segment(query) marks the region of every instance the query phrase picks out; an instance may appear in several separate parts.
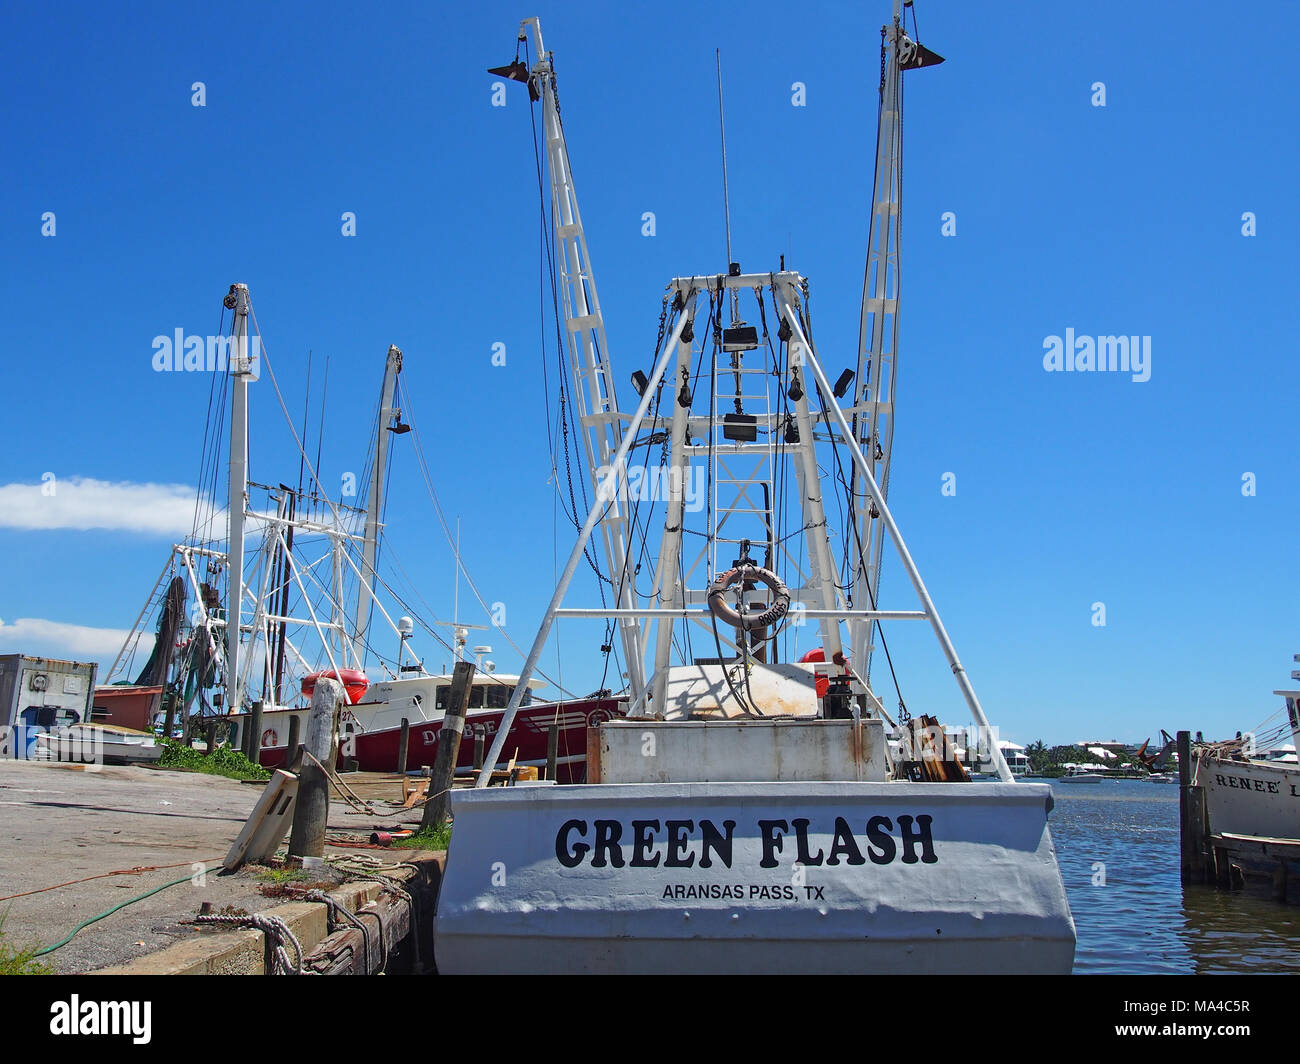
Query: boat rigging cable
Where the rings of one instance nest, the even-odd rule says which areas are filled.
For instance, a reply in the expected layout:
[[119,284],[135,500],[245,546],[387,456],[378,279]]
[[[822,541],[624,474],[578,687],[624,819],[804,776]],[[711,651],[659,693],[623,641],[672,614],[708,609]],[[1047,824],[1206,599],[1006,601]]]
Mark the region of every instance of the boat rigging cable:
[[[835,462],[837,477],[850,500],[850,519],[852,514],[852,492],[844,475],[836,441],[836,431],[831,427],[826,403],[836,401],[823,395],[817,386],[821,419],[827,430],[831,445],[831,452]],[[901,722],[911,719],[904,700],[883,629],[878,618],[873,622],[880,637],[881,647],[884,652],[898,700]],[[805,336],[812,342],[810,315],[806,315],[803,308],[796,308]],[[851,519],[847,522],[851,528],[857,557],[862,558],[862,546],[856,522]],[[876,611],[876,595],[869,580],[865,583],[871,610]],[[848,532],[845,536],[844,556],[849,557]],[[848,593],[851,607],[851,589]],[[866,681],[870,677],[861,677]]]
[[[447,542],[454,547],[455,540],[433,483],[418,426],[418,419],[414,411],[409,390],[403,384],[399,384],[403,409],[407,411],[408,420],[411,426],[417,465],[422,475],[426,489]],[[514,641],[504,627],[493,620],[494,614],[469,572],[462,564],[458,563],[472,593],[489,619],[491,625],[521,657],[526,657],[525,653]],[[564,695],[578,697],[538,668],[538,673]],[[403,576],[423,603],[423,598],[402,569]],[[449,650],[453,649],[442,636],[435,634],[435,638]],[[394,552],[390,551],[390,559],[401,569]],[[408,607],[408,611],[427,628],[416,612]],[[436,617],[435,612],[429,609],[430,615]]]
[[[724,114],[720,53],[720,49],[715,48],[715,57],[719,112],[721,159],[721,173],[724,198],[724,223],[726,239],[726,261],[729,265],[733,261],[732,254],[729,195]],[[738,292],[731,290],[732,318],[734,324],[738,318]],[[737,378],[737,389],[739,392],[739,378]],[[739,356],[735,356],[737,362]]]
[[[565,342],[560,326],[557,249],[550,222],[555,204],[548,206],[537,127],[537,111],[530,108],[530,119],[539,202],[539,271],[547,276],[539,287],[539,322],[542,351],[547,434],[557,510],[562,508],[568,521],[577,529],[581,529],[579,496],[585,508],[590,509],[585,477],[576,490],[573,484],[573,447],[581,430],[572,411],[575,399],[571,392],[574,382],[569,381],[564,362]],[[619,579],[615,581],[612,573],[606,574],[592,553],[590,544],[584,544],[583,555],[597,579],[602,608],[608,605],[603,586],[608,584],[620,600],[626,586],[640,597],[660,603],[664,602],[665,586],[646,597],[636,585],[636,577],[647,559],[649,547],[649,533],[655,509],[653,495],[648,514],[642,515],[642,493],[638,492],[631,504],[630,524],[631,534],[627,537]],[[787,570],[791,561],[789,553],[781,547],[789,537],[808,531],[806,526],[790,532],[774,522],[785,521],[784,504],[775,504],[769,497],[763,511],[768,556],[764,560]],[[792,430],[787,397],[780,388],[777,417],[760,432],[778,434],[772,444],[776,461],[776,498],[784,500],[788,470],[784,469],[785,447],[784,434]],[[718,84],[721,161],[724,199],[724,229],[729,263],[732,256],[725,134],[725,112],[721,77],[720,50],[715,50]],[[545,297],[548,283],[550,288],[551,308],[555,331],[555,356],[559,367],[558,387],[556,391],[558,424],[552,419]],[[712,528],[715,517],[713,504],[715,440],[711,429],[708,450],[708,485],[707,489],[709,532],[706,536],[706,551],[713,556],[717,549],[716,529]],[[772,374],[780,379],[779,361],[767,327],[765,302],[761,288],[755,288],[764,339],[772,359]],[[710,377],[710,395],[711,409],[716,405],[718,372],[723,369],[718,362],[719,338],[715,334]],[[840,574],[844,584],[837,584],[834,574],[825,574],[824,578],[844,592],[851,585],[847,570],[851,539],[846,531],[843,538],[845,574]],[[605,657],[605,670],[602,676],[602,686],[608,675],[610,653],[617,655],[612,637],[613,624],[607,621],[601,650]],[[726,297],[719,293],[716,299],[710,295],[710,331],[716,334],[720,325],[721,303]],[[807,335],[811,335],[811,313],[808,289],[805,283],[799,314]],[[822,415],[832,447],[838,479],[843,483],[843,467],[835,447],[835,434],[830,428],[828,415],[823,408]],[[647,473],[655,437],[652,431],[645,441],[634,441],[633,446],[646,447],[642,472]],[[742,636],[738,650],[746,670],[746,688],[750,647],[748,636]],[[556,454],[557,446],[563,452],[564,470],[568,494],[566,499],[559,478],[560,456]],[[656,389],[654,412],[649,423],[657,425],[663,382]],[[850,487],[848,500],[849,512],[840,511],[841,521],[853,522],[853,499]],[[733,319],[738,317],[739,294],[733,290],[731,297]],[[665,329],[666,315],[661,313],[659,335],[656,342],[656,353]],[[715,646],[721,659],[721,640],[713,620]],[[692,384],[698,388],[701,367],[698,363]],[[778,653],[780,644],[774,634],[771,640],[773,653]],[[532,65],[527,51],[529,44],[525,37],[523,44],[528,67]],[[679,572],[685,573],[685,559],[678,557]],[[739,355],[732,358],[732,369],[738,369]],[[788,647],[791,634],[787,628],[783,638]],[[620,477],[625,483],[629,472],[625,468]],[[580,273],[575,279],[576,284],[585,285]],[[741,705],[748,701],[733,691]],[[703,343],[698,354],[702,363],[704,351]],[[693,399],[693,389],[687,390],[687,399]],[[763,484],[764,494],[769,495],[768,484]],[[689,640],[690,625],[686,625],[686,635]],[[842,508],[845,501],[836,493]],[[868,587],[868,595],[874,599],[872,589]],[[885,647],[886,658],[890,658],[889,649]],[[852,539],[858,539],[856,527]],[[900,707],[904,703],[899,692]],[[566,163],[568,149],[565,143]],[[571,429],[575,440],[570,439]]]
[[[221,415],[225,408],[230,375],[223,373],[213,373],[210,383],[192,528],[190,542],[197,546],[203,546],[215,541],[214,523],[217,512],[216,493],[220,477],[222,442],[224,438],[225,420]],[[216,336],[224,336],[225,308],[223,304]],[[217,415],[213,431],[214,407]]]
[[[548,211],[537,129],[537,108],[529,107],[540,207],[540,226],[544,264],[541,268],[549,282],[556,336],[556,359],[559,372],[558,406],[569,499],[566,515],[578,530],[582,529],[574,489],[569,437],[570,428],[567,368],[564,364],[564,339],[561,331],[557,276],[556,253],[552,235],[553,229]],[[557,493],[559,489],[553,430],[550,424],[550,398],[547,384],[546,399],[548,442]],[[598,579],[602,605],[605,606],[604,584],[613,582],[604,575],[589,550],[584,547],[584,556]],[[546,331],[544,317],[541,323],[543,371],[546,375]],[[589,508],[585,480],[580,483],[584,511]],[[557,82],[553,73],[552,82],[558,118],[559,110]],[[531,65],[526,39],[523,43],[525,62]],[[573,431],[576,437],[579,428],[575,425]]]
[[[549,283],[556,334],[556,358],[559,371],[558,407],[568,498],[565,514],[577,531],[583,526],[578,514],[591,508],[585,478],[579,477],[583,509],[579,511],[574,485],[572,447],[581,430],[571,412],[574,406],[564,360],[564,339],[561,332],[558,293],[556,251],[547,205],[537,132],[537,112],[532,108],[530,115],[539,198],[539,225],[542,241],[542,267]],[[633,508],[631,528],[623,560],[622,573],[617,583],[602,571],[589,545],[584,546],[584,557],[597,579],[602,608],[606,607],[605,584],[613,588],[617,602],[629,583],[636,594],[635,576],[641,565],[632,566],[632,539],[639,536],[641,542],[638,559],[641,564],[646,560],[648,526],[653,512],[653,502],[644,528],[639,527],[639,497]],[[606,657],[601,687],[607,677],[611,652],[621,677],[622,667],[613,637],[616,627],[614,621],[607,621],[600,651]],[[558,464],[555,456],[554,431],[550,424],[549,382],[546,386],[548,437],[553,478],[559,493]],[[559,110],[557,80],[552,70],[551,80],[558,120]],[[542,326],[543,367],[547,364],[545,322]],[[527,40],[523,43],[525,60],[529,60]],[[661,332],[665,321],[661,315]],[[647,448],[646,463],[650,460]],[[578,277],[577,284],[585,283]]]
[[[338,507],[321,486],[316,467],[309,460],[292,419],[289,414],[264,343],[261,339],[262,333],[256,318],[255,310],[250,306],[249,313],[261,345],[262,364],[265,366],[279,405],[291,435],[306,465],[312,481],[321,491],[321,499],[329,509],[338,527],[344,527],[341,513]],[[441,525],[449,543],[455,542],[452,538],[430,479],[422,448],[419,444],[419,432],[414,427],[415,418],[413,410],[409,415],[413,426],[413,435],[416,440],[416,449],[419,456],[419,464],[424,474],[427,486]],[[465,576],[480,603],[491,618],[491,613],[474,583],[466,571]],[[452,646],[441,636],[432,632],[427,623],[417,616],[423,626],[448,650],[453,650]],[[516,651],[522,653],[503,627],[493,623],[493,627],[498,629]],[[392,588],[373,570],[369,575],[392,594]],[[555,681],[546,676],[540,669],[537,673],[554,685]],[[404,389],[403,393],[404,401],[409,404],[409,395]]]

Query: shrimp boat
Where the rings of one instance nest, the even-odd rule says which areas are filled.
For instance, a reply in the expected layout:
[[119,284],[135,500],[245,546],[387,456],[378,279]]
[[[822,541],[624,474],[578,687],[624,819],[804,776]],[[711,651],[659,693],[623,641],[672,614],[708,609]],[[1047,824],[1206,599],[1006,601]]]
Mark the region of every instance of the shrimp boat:
[[[1284,708],[1251,733],[1240,733],[1233,739],[1220,742],[1197,742],[1192,748],[1194,783],[1204,789],[1207,826],[1215,845],[1252,870],[1277,873],[1283,867],[1290,876],[1300,875],[1300,768],[1293,753],[1278,745],[1290,738],[1291,750],[1300,749],[1300,688],[1294,686],[1272,692],[1283,699]],[[1300,680],[1300,670],[1292,670],[1292,680]]]
[[[522,22],[515,62],[490,72],[525,84],[541,111],[570,376],[586,436],[596,494],[530,651],[488,761],[493,761],[556,621],[596,617],[616,625],[627,673],[626,714],[588,730],[588,782],[488,787],[488,772],[450,797],[454,827],[434,925],[439,972],[672,973],[1069,972],[1076,935],[1048,824],[1052,795],[1047,785],[1015,782],[996,741],[988,743],[998,782],[970,782],[936,717],[911,718],[901,697],[896,721],[868,680],[873,651],[890,656],[881,621],[928,623],[972,720],[990,736],[988,720],[887,503],[897,344],[901,78],[905,72],[942,61],[905,32],[897,5],[882,35],[882,80],[873,208],[857,364],[833,380],[812,335],[807,278],[791,269],[746,274],[732,258],[717,272],[675,277],[667,287],[652,367],[632,373],[635,410],[620,412],[558,104],[553,56],[544,49],[538,19]],[[613,603],[565,605],[591,540],[604,546]],[[879,599],[882,548],[890,549],[907,575],[918,608],[885,608]],[[657,559],[649,587],[631,577],[644,556]],[[685,489],[701,473],[706,501],[692,508]],[[645,497],[647,478],[663,489]]]
[[[249,480],[249,389],[271,367],[258,334],[248,287],[234,283],[222,303],[230,315],[227,364],[214,367],[212,407],[229,406],[226,498],[216,499],[223,454],[205,456],[193,536],[175,545],[105,681],[126,681],[161,691],[157,715],[167,736],[178,720],[185,735],[192,716],[220,722],[225,742],[246,749],[267,768],[285,765],[294,721],[304,737],[314,683],[327,676],[342,684],[346,697],[339,757],[365,771],[408,771],[432,764],[449,698],[451,671],[430,673],[411,648],[416,623],[409,615],[395,618],[383,602],[410,604],[378,571],[390,441],[413,431],[397,399],[409,408],[410,395],[398,389],[404,353],[391,345],[385,359],[365,509],[329,498],[297,431],[290,423],[309,485],[261,484]],[[494,739],[516,685],[521,684],[521,711],[513,715],[506,758],[518,764],[546,765],[554,729],[558,779],[583,778],[588,727],[619,713],[618,701],[601,695],[553,703],[536,696],[547,680],[501,673],[484,657],[492,648],[478,645],[476,677],[469,692],[464,734]],[[456,533],[456,601],[451,621],[418,619],[424,630],[461,661],[470,629],[486,628],[459,618],[459,588],[465,574]],[[137,676],[133,664],[151,617],[156,616],[153,647]],[[462,744],[459,768],[473,772],[475,743]],[[408,759],[398,764],[403,720],[409,725]],[[428,467],[414,430],[416,454],[427,481]],[[452,642],[440,637],[437,627],[451,628]],[[396,657],[385,657],[378,648],[394,645]],[[243,734],[260,717],[257,736]],[[215,528],[225,516],[224,538]],[[414,599],[419,590],[403,588]]]

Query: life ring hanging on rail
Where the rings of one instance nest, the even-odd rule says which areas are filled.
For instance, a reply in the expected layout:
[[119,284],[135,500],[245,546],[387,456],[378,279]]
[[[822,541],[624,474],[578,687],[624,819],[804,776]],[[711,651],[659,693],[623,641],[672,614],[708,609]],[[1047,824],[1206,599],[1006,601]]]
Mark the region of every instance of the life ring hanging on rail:
[[[790,602],[789,590],[779,576],[770,570],[751,564],[735,567],[718,575],[710,586],[707,598],[708,607],[714,616],[728,625],[747,631],[768,628],[782,619],[787,613]],[[748,583],[759,583],[765,585],[772,594],[772,601],[763,612],[742,614],[726,601],[725,593],[739,581],[743,588]]]

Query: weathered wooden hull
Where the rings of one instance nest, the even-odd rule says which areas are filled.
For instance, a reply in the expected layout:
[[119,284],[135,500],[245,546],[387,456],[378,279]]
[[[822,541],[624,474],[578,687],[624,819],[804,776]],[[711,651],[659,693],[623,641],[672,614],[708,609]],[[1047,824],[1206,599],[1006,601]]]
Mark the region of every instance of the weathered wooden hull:
[[1052,796],[1043,784],[781,783],[537,785],[455,792],[452,797],[454,828],[435,926],[437,967],[444,973],[1068,973],[1073,963],[1075,931],[1047,822]]

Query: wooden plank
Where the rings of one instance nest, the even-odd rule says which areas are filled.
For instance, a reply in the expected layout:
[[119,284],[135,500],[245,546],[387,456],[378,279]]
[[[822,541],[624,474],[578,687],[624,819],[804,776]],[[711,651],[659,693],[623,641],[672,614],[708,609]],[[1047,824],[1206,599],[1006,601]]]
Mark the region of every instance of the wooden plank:
[[223,868],[234,869],[245,863],[258,863],[270,857],[280,845],[289,830],[298,787],[297,777],[283,770],[277,770],[267,785],[244,826],[227,855]]
[[408,784],[406,780],[403,781],[404,792],[406,792],[403,804],[405,808],[411,808],[428,793],[430,779],[426,777],[414,780],[412,784]]
[[1269,849],[1300,858],[1300,840],[1222,832],[1211,836],[1209,840],[1212,845],[1224,847],[1255,847],[1266,854]]
[[404,898],[385,893],[353,914],[366,928],[365,933],[349,921],[341,920],[335,930],[304,958],[304,969],[328,975],[355,975],[378,974],[386,959],[391,961],[391,954],[411,935],[411,914]]

